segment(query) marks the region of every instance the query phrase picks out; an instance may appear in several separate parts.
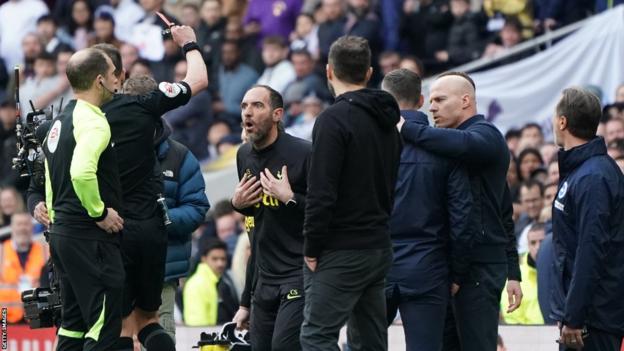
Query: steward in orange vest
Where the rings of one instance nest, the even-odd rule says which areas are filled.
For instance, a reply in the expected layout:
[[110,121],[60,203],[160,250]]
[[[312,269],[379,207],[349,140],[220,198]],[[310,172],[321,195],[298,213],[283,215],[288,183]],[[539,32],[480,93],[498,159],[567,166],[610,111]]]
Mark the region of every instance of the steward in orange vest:
[[[3,307],[8,307],[7,319],[8,323],[17,323],[22,321],[24,313],[21,300],[21,291],[34,288],[39,286],[39,280],[42,268],[46,261],[46,254],[44,248],[40,243],[32,241],[32,220],[29,214],[25,213],[13,214],[11,222],[12,231],[10,239],[5,241],[0,247],[0,305]],[[25,259],[20,260],[20,253],[17,247],[29,247]]]

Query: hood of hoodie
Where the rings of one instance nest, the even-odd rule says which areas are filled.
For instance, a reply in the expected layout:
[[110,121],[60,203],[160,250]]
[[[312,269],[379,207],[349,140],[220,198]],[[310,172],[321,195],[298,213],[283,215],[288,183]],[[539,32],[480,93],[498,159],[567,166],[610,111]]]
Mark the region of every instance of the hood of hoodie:
[[387,92],[380,90],[364,88],[359,90],[348,92],[340,95],[336,100],[336,102],[344,100],[361,108],[367,111],[369,116],[375,119],[382,129],[388,130],[396,127],[396,125],[399,121],[400,117],[400,109],[394,98]]

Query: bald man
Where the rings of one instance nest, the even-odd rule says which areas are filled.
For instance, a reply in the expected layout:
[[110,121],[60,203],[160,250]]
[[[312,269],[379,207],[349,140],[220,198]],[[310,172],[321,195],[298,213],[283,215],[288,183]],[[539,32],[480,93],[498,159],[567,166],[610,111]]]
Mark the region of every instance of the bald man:
[[455,322],[447,323],[443,350],[487,351],[496,349],[499,308],[498,304],[506,281],[508,280],[509,312],[518,308],[522,295],[519,283],[521,279],[512,217],[513,209],[506,178],[509,161],[509,151],[503,136],[494,125],[477,113],[474,81],[463,72],[448,72],[437,77],[430,89],[430,110],[437,128],[401,119],[398,126],[404,139],[424,149],[444,156],[462,160],[467,166],[474,202],[470,218],[469,230],[473,232],[475,238],[468,261],[462,267],[455,267],[451,291],[453,308],[448,309]]
[[121,206],[121,189],[115,152],[112,146],[110,127],[100,106],[112,98],[111,90],[119,83],[112,60],[97,49],[84,49],[74,54],[69,60],[66,73],[76,99],[69,102],[63,112],[54,119],[44,142],[46,181],[45,186],[47,207],[50,224],[50,246],[54,265],[60,280],[62,303],[62,324],[58,331],[59,340],[57,350],[112,350],[119,336],[121,329],[121,307],[124,272],[120,249],[120,237],[118,233],[123,229],[123,221],[117,211]]

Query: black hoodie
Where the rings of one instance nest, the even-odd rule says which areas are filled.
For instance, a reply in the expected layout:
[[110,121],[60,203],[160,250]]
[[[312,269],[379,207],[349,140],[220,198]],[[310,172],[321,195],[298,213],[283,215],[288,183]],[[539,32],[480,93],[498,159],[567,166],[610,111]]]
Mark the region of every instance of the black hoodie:
[[388,226],[388,221],[393,205],[393,194],[398,172],[401,148],[401,141],[395,125],[400,117],[399,107],[392,96],[380,90],[363,89],[342,94],[317,118],[313,132],[313,151],[308,179],[308,192],[306,203],[304,229],[304,255],[311,257],[319,257],[322,251],[328,249],[370,249],[387,248],[391,247]]

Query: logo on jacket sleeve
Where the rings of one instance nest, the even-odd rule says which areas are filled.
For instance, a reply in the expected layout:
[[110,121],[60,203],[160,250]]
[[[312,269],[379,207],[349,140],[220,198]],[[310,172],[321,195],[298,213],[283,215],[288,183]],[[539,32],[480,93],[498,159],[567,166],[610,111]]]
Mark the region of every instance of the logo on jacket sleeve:
[[50,130],[47,137],[47,147],[50,153],[54,153],[58,145],[60,138],[62,124],[60,120],[56,120],[58,121],[55,121]]
[[166,97],[173,98],[177,96],[182,92],[185,93],[186,89],[185,87],[178,83],[161,82],[159,85],[159,90],[164,93]]

